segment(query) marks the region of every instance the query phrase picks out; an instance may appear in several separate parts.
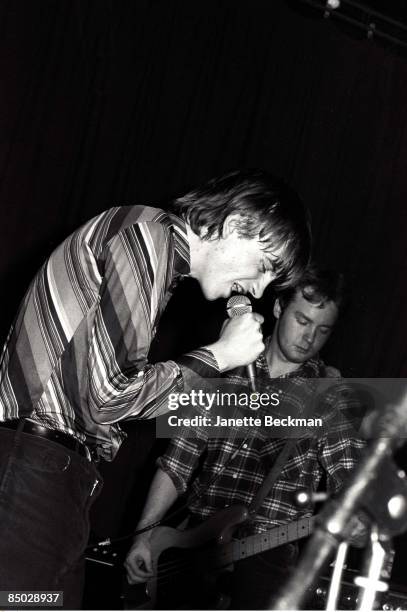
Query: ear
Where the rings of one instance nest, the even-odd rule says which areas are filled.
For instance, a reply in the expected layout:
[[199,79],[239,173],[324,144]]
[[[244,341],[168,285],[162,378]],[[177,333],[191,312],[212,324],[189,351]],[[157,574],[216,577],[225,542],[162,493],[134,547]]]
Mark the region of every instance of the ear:
[[279,299],[277,298],[274,303],[273,312],[275,318],[278,319],[280,318],[282,311],[281,305]]
[[230,213],[226,218],[223,225],[222,234],[222,238],[226,238],[235,232],[236,232],[241,220],[241,215],[238,213]]

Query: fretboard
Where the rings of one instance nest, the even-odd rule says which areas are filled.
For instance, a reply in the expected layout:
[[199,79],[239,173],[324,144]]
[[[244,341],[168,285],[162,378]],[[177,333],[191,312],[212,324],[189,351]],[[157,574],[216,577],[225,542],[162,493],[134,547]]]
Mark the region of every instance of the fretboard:
[[266,532],[249,536],[239,540],[233,540],[229,543],[218,546],[216,553],[216,565],[221,566],[227,565],[234,562],[277,547],[281,545],[295,541],[310,535],[313,529],[314,517],[310,517],[293,522],[289,524],[276,527]]

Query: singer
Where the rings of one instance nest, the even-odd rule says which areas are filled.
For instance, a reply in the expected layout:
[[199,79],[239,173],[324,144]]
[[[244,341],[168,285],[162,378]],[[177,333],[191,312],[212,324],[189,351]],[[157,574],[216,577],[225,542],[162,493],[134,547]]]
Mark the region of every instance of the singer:
[[216,179],[174,201],[168,211],[142,206],[117,207],[100,214],[72,234],[52,253],[33,280],[17,314],[2,355],[0,375],[0,487],[0,583],[2,590],[63,590],[65,608],[81,608],[80,560],[88,538],[88,511],[101,486],[96,464],[99,459],[113,460],[124,437],[119,425],[126,418],[152,418],[164,411],[169,394],[188,388],[188,376],[194,371],[208,378],[255,360],[264,347],[260,329],[261,317],[253,313],[229,322],[215,344],[200,348],[176,360],[150,365],[147,356],[159,319],[177,281],[188,275],[198,280],[208,301],[230,296],[231,292],[250,292],[258,298],[271,281],[289,287],[301,274],[309,256],[310,236],[306,211],[295,193],[281,181],[261,171],[238,171]]
[[[231,505],[244,504],[250,508],[260,487],[285,446],[285,440],[266,438],[262,431],[254,429],[245,440],[233,436],[233,428],[228,439],[211,438],[204,430],[198,432],[196,438],[174,438],[159,462],[138,528],[160,520],[178,497],[186,493],[191,525],[200,524]],[[299,406],[314,390],[314,378],[339,377],[338,371],[325,365],[318,354],[330,336],[343,302],[343,277],[339,274],[310,267],[296,286],[283,292],[275,302],[273,312],[276,321],[272,336],[265,341],[265,350],[256,361],[257,383],[263,388],[278,390],[284,388],[278,408],[284,416],[295,414]],[[338,434],[298,440],[276,475],[276,479],[267,491],[254,515],[234,537],[239,538],[263,533],[278,525],[284,525],[312,515],[312,506],[298,507],[295,503],[295,492],[301,489],[315,490],[325,474],[329,492],[339,491],[346,476],[355,467],[365,443],[356,437],[351,428],[342,428]],[[230,609],[262,609],[267,607],[271,594],[275,593],[296,561],[297,545],[292,543],[268,550],[263,541],[258,552],[236,563],[233,574],[227,572]],[[160,606],[179,608],[214,608],[215,604],[206,585],[199,584],[203,570],[196,585],[193,577],[184,575],[181,586],[172,576],[174,602],[169,601],[167,592]],[[148,531],[136,537],[125,564],[130,583],[140,583],[152,577],[151,544],[152,532]],[[347,398],[334,389],[326,395],[320,409],[326,423],[337,418],[338,412],[347,410]],[[242,384],[246,375],[245,368],[228,373],[229,380]],[[263,419],[269,408],[261,406],[255,416]]]

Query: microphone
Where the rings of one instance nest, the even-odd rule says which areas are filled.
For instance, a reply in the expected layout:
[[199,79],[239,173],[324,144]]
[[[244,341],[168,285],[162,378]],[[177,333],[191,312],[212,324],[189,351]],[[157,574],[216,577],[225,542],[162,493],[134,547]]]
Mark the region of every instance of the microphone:
[[[246,313],[252,312],[252,306],[249,298],[247,295],[240,294],[230,297],[227,303],[227,313],[230,318],[238,317]],[[252,392],[257,392],[256,385],[256,374],[255,363],[251,363],[246,366],[246,370],[249,381],[249,387]]]

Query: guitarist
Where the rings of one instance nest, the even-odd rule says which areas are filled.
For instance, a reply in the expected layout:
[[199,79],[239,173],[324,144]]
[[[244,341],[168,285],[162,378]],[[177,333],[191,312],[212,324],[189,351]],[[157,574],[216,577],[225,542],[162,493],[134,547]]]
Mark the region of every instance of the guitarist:
[[[250,504],[285,443],[282,439],[271,439],[259,433],[243,439],[210,438],[199,430],[195,438],[172,438],[165,454],[158,459],[158,466],[137,530],[161,519],[178,498],[186,493],[191,525],[197,525],[226,507],[236,504]],[[282,414],[291,415],[298,409],[298,399],[306,397],[314,379],[329,376],[340,378],[338,371],[325,365],[318,355],[330,336],[343,303],[344,280],[341,274],[310,267],[299,284],[276,299],[273,310],[276,321],[272,336],[265,341],[265,350],[256,361],[257,378],[278,390],[284,382],[290,383],[278,408]],[[239,530],[238,536],[260,533],[312,514],[312,506],[299,508],[295,503],[295,492],[301,489],[315,490],[325,475],[328,491],[333,493],[339,490],[348,473],[354,468],[364,445],[353,429],[344,427],[331,436],[325,435],[299,440],[254,517]],[[233,572],[229,572],[232,609],[265,609],[272,595],[286,578],[296,561],[297,544],[289,543],[247,558],[235,564]],[[125,562],[129,584],[145,583],[152,575],[150,540],[152,532],[148,531],[136,537]],[[349,395],[341,392],[339,384],[325,395],[321,407],[325,422],[347,412],[351,408]],[[195,607],[213,607],[209,601],[203,604],[202,595],[195,591]],[[184,580],[184,585],[175,589],[184,591],[189,580]],[[164,607],[171,607],[167,600]],[[240,372],[233,374],[239,379]]]

